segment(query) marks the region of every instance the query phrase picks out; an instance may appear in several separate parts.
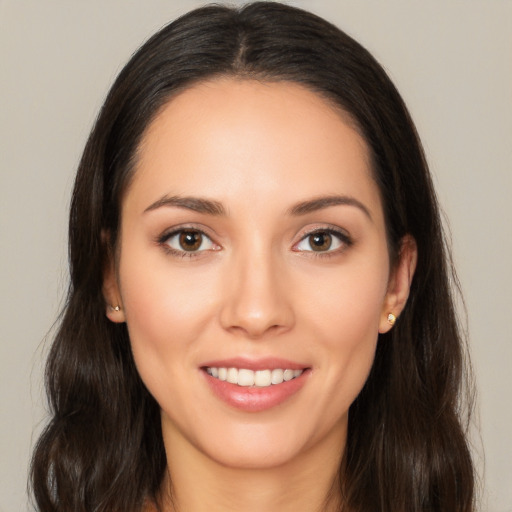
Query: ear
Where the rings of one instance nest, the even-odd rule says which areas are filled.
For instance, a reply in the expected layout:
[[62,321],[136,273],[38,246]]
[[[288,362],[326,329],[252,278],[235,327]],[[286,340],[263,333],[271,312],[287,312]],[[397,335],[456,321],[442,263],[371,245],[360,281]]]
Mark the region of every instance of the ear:
[[392,328],[395,319],[398,318],[405,306],[408,298],[411,284],[416,267],[417,259],[417,247],[416,242],[412,236],[406,235],[401,241],[398,260],[390,276],[386,295],[383,304],[379,326],[379,333],[386,333]]
[[[103,270],[103,283],[102,290],[105,301],[106,315],[109,320],[115,323],[120,323],[125,322],[125,315],[121,298],[115,265],[115,258],[111,250],[107,250],[108,257]],[[103,234],[102,238],[107,247],[110,245],[108,241],[109,237],[107,234]]]

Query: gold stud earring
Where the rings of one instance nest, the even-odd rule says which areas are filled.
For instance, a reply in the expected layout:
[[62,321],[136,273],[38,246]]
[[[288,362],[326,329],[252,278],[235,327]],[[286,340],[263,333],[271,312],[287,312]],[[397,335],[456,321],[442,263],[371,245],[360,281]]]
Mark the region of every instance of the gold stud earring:
[[387,317],[388,324],[389,323],[392,327],[395,324],[396,320],[396,316],[394,314],[390,313],[389,313]]
[[117,312],[121,310],[119,309],[121,309],[119,305],[114,306],[110,305],[109,306],[111,310]]

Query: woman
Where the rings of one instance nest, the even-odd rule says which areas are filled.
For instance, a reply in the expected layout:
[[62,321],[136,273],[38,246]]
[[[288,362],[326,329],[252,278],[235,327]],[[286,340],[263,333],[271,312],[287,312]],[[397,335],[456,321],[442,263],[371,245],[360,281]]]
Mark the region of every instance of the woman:
[[71,283],[67,306],[48,361],[47,382],[53,417],[34,452],[32,471],[34,494],[40,510],[107,511],[178,510],[467,511],[473,510],[473,470],[461,418],[462,345],[449,287],[450,271],[434,192],[417,134],[401,98],[380,66],[361,46],[327,22],[303,11],[275,3],[255,3],[239,9],[215,6],[195,10],[158,32],[133,56],[112,87],[84,151],[76,179],[70,215]]

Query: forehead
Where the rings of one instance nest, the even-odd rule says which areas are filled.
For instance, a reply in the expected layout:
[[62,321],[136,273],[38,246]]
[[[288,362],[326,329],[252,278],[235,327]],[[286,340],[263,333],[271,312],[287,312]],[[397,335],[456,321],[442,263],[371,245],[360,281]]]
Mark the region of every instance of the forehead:
[[222,200],[230,192],[242,194],[271,193],[279,192],[284,203],[289,196],[305,194],[346,193],[363,195],[370,202],[379,202],[378,193],[372,174],[367,145],[348,114],[323,97],[298,84],[287,82],[264,82],[231,78],[222,78],[197,84],[174,96],[161,110],[146,130],[139,148],[134,179],[130,188],[141,188],[147,192],[152,188],[162,193],[207,195]]
[[[183,130],[194,122],[203,124],[209,116],[217,117],[215,130],[219,133],[222,127],[218,121],[239,121],[244,127],[261,125],[266,122],[271,124],[290,122],[295,123],[297,130],[304,127],[322,130],[323,136],[329,138],[329,129],[341,123],[357,135],[363,151],[367,153],[367,146],[356,122],[351,115],[332,100],[321,94],[295,82],[283,81],[265,81],[236,77],[219,77],[196,83],[172,96],[168,102],[160,109],[145,131],[138,149],[141,154],[149,139],[163,129],[175,135],[179,132],[184,136],[191,135]],[[193,129],[201,128],[198,123]],[[238,113],[238,120],[232,115]]]

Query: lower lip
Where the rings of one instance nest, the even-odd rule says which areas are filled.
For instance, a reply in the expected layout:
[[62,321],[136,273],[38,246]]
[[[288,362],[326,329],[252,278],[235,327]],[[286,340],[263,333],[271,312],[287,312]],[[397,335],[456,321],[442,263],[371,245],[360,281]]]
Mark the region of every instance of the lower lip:
[[206,379],[208,384],[217,397],[229,405],[237,409],[247,412],[259,412],[267,410],[277,406],[289,399],[303,387],[310,372],[307,368],[300,376],[288,381],[279,384],[266,387],[245,387],[223,381],[209,375],[203,370]]

